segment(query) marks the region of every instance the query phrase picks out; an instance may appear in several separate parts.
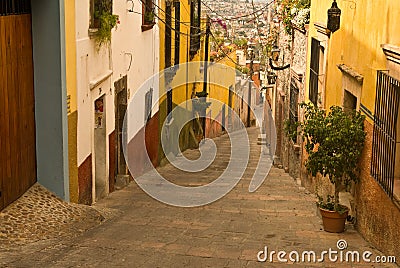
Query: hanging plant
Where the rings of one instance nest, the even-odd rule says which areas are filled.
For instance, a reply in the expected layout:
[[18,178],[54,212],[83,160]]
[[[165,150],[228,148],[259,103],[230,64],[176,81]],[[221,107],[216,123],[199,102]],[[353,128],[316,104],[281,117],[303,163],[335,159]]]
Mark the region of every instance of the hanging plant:
[[96,39],[98,47],[100,47],[103,45],[109,45],[111,41],[111,30],[119,24],[119,16],[107,11],[102,11],[100,12],[95,12],[95,17],[99,22],[99,26],[97,30],[96,37]]
[[155,17],[154,12],[154,10],[150,10],[152,11],[146,11],[144,17],[144,23],[150,25],[150,24],[154,24]]

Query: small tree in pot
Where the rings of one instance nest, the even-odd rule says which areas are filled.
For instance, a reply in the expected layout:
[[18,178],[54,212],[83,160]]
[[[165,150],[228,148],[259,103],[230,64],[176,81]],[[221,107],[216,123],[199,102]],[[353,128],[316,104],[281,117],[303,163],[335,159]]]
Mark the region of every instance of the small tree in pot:
[[[339,192],[343,189],[348,189],[352,182],[357,182],[358,178],[358,172],[357,165],[363,149],[366,134],[364,130],[364,124],[365,116],[356,111],[346,112],[340,107],[336,106],[332,106],[328,112],[319,109],[312,104],[302,103],[300,106],[305,109],[305,120],[301,125],[301,129],[305,144],[305,149],[308,154],[308,158],[305,164],[308,171],[315,177],[318,173],[328,177],[330,181],[334,186],[334,196],[328,196],[327,202],[320,198],[318,203],[323,217],[324,229],[331,232],[343,232],[345,221],[347,216],[348,208],[339,204]],[[341,222],[337,228],[326,225],[323,210],[332,211],[339,215],[333,216],[337,223]],[[338,217],[341,218],[338,222]]]

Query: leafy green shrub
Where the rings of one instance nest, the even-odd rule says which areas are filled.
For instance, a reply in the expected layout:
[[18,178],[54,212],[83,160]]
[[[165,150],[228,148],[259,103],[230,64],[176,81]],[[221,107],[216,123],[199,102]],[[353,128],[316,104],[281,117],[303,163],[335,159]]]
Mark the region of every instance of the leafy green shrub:
[[356,111],[346,112],[340,107],[336,106],[332,106],[328,112],[319,109],[312,104],[303,103],[299,106],[305,109],[305,120],[301,125],[301,129],[305,142],[305,147],[308,157],[305,164],[308,171],[315,177],[319,172],[324,176],[328,176],[330,181],[335,187],[334,206],[334,211],[340,211],[341,207],[339,204],[339,191],[344,187],[348,187],[353,182],[357,182],[358,178],[358,170],[357,165],[362,152],[365,140],[366,134],[364,130],[364,124],[365,116]]

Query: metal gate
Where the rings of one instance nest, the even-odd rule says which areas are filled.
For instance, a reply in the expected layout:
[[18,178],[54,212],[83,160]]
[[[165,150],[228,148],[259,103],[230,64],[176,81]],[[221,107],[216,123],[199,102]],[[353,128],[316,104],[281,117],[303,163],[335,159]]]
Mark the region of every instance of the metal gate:
[[371,174],[379,183],[387,194],[392,198],[393,196],[394,180],[394,176],[396,160],[396,127],[397,123],[400,99],[400,82],[382,71],[378,71],[377,78],[376,96],[374,122],[371,167]]
[[30,4],[30,0],[2,0],[0,3],[0,210],[8,205],[19,197],[32,185],[36,182],[36,164],[34,98],[33,77],[32,42]]

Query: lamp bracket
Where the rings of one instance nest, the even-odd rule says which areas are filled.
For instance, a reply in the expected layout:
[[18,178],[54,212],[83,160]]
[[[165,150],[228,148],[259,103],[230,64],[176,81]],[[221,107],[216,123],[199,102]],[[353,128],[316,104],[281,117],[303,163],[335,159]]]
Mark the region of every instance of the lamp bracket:
[[282,70],[286,69],[290,67],[290,64],[289,64],[282,66],[274,66],[271,58],[270,57],[269,62],[271,69],[276,70]]
[[132,0],[127,0],[127,3],[131,3],[132,4],[130,8],[126,10],[129,12],[134,12],[134,1]]

